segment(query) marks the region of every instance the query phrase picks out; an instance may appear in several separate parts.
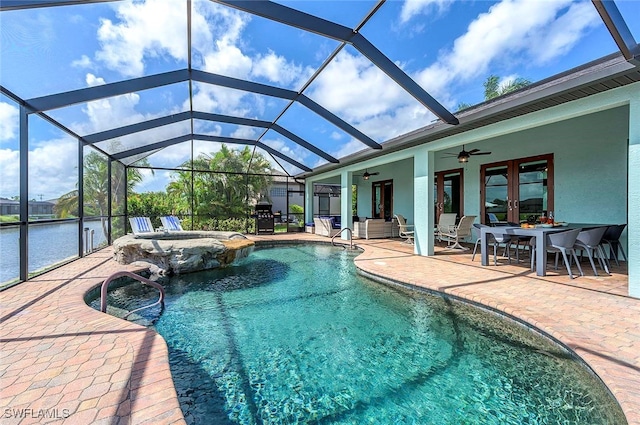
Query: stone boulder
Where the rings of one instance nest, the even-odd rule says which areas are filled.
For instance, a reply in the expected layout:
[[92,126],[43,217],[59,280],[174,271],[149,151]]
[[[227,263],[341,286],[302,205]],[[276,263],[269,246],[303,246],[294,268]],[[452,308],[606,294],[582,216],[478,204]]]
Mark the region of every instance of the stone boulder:
[[118,238],[113,242],[114,254],[114,259],[121,264],[130,264],[136,262],[145,262],[160,269],[160,274],[179,274],[224,267],[236,260],[248,256],[253,250],[255,243],[240,233],[234,232],[196,231],[179,232],[165,233],[158,232],[152,234],[135,236],[131,234]]

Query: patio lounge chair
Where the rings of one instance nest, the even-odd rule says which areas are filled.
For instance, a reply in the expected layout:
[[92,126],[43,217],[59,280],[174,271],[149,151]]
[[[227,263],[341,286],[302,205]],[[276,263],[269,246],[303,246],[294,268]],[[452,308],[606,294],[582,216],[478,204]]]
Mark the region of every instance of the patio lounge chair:
[[175,216],[165,216],[160,218],[164,229],[170,232],[179,231],[184,231],[184,230],[181,225],[179,218]]
[[476,216],[463,216],[460,221],[458,225],[453,227],[450,231],[446,232],[439,231],[439,239],[446,241],[448,245],[447,248],[456,249],[467,250],[468,248],[461,246],[459,242],[467,237],[471,236],[471,229],[472,225],[476,218]]
[[436,235],[438,240],[442,241],[446,240],[441,237],[441,234],[448,234],[454,230],[456,226],[456,222],[457,214],[455,213],[442,213],[439,217],[439,221],[436,227]]
[[413,225],[407,225],[404,216],[396,213],[395,217],[398,222],[399,230],[399,236],[404,239],[406,243],[413,244],[414,242],[414,237],[415,231],[408,229],[413,228]]
[[130,217],[129,220],[134,235],[138,235],[154,233],[155,231],[150,219],[147,217]]

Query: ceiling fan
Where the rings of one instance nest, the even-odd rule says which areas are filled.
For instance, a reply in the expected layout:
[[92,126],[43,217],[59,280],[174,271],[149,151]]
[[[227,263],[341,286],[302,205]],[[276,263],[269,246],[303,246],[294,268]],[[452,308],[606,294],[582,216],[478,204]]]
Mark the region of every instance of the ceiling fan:
[[371,176],[375,176],[379,174],[379,172],[377,172],[369,173],[367,169],[366,169],[364,173],[362,175],[356,174],[353,175],[360,176],[364,179],[362,180],[368,180]]
[[490,152],[482,152],[478,149],[473,149],[469,151],[464,150],[464,145],[463,144],[463,148],[458,154],[452,153],[446,153],[446,155],[451,156],[456,156],[458,160],[459,163],[467,163],[469,160],[470,156],[475,155],[488,155],[492,153]]

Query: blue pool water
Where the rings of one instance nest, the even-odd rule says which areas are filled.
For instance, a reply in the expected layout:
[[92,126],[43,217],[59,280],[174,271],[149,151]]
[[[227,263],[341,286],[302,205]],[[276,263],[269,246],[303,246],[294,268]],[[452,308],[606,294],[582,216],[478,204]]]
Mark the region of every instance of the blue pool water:
[[[355,253],[331,247],[298,245],[257,250],[239,264],[223,270],[178,276],[167,280],[166,307],[153,326],[165,339],[169,347],[171,368],[183,412],[188,423],[201,424],[523,424],[625,424],[624,416],[601,382],[563,350],[529,330],[490,313],[448,299],[419,292],[395,289],[357,276],[353,262]],[[141,298],[156,299],[155,291],[133,284],[113,291],[108,302],[130,309],[142,303]],[[160,312],[149,312],[149,318]]]

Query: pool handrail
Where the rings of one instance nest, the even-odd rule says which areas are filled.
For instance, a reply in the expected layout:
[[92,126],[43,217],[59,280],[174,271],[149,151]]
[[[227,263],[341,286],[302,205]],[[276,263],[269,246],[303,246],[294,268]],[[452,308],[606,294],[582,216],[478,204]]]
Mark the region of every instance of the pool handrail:
[[344,228],[342,228],[339,232],[332,236],[331,242],[333,246],[336,246],[335,242],[334,244],[334,239],[339,236],[346,230],[347,230],[349,234],[350,248],[351,249],[353,249],[353,240],[352,231],[350,228],[346,227]]
[[108,286],[111,281],[117,278],[126,276],[134,279],[151,286],[159,290],[160,296],[158,300],[152,304],[132,310],[122,317],[124,319],[135,312],[152,307],[158,304],[163,304],[165,295],[164,287],[156,282],[131,272],[127,271],[118,271],[107,277],[101,286],[101,292],[100,311],[106,314],[107,302],[107,296]]

